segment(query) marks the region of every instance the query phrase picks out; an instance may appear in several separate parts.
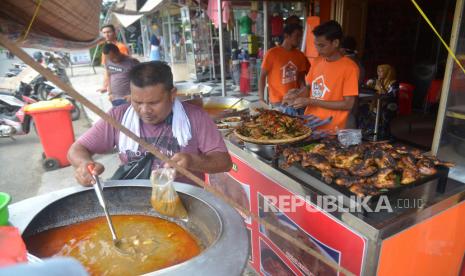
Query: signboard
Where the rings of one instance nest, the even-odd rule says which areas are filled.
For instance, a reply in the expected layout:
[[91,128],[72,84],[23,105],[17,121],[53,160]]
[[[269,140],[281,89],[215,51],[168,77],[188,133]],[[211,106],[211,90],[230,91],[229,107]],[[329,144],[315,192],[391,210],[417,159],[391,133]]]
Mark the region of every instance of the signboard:
[[[307,202],[289,210],[282,210],[271,198],[299,197],[253,168],[253,165],[246,163],[231,153],[234,169],[227,173],[208,175],[207,182],[219,190],[240,205],[285,232],[297,238],[307,246],[325,256],[336,264],[342,266],[357,275],[361,275],[366,242],[365,238],[356,232],[349,228],[333,217]],[[296,275],[339,275],[335,270],[305,251],[293,246],[288,242],[251,218],[243,215],[247,227],[251,236],[251,255],[250,264],[262,275],[275,275],[277,270],[287,274],[291,272]]]
[[88,50],[84,50],[82,51],[76,51],[70,52],[70,56],[71,62],[73,65],[91,64],[91,58],[90,53]]

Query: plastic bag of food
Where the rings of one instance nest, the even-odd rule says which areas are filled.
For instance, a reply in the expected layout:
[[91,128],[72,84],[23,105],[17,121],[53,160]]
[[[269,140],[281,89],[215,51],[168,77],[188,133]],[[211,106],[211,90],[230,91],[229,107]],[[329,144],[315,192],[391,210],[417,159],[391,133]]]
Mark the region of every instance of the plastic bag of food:
[[175,176],[175,169],[169,168],[160,168],[152,171],[150,181],[151,179],[152,187],[151,204],[154,209],[160,214],[180,219],[187,219],[187,212],[182,202],[174,188],[173,183]]
[[343,130],[338,130],[337,134],[339,142],[344,146],[348,147],[348,146],[360,144],[362,139],[362,134],[360,129],[341,129]]

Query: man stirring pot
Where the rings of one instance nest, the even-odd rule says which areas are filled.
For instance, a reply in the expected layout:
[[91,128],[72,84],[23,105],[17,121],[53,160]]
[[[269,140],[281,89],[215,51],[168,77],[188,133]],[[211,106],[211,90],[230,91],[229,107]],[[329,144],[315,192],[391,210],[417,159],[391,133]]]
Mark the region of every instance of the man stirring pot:
[[[129,74],[131,95],[131,103],[115,107],[108,112],[111,116],[145,140],[155,146],[163,153],[171,157],[172,161],[185,168],[202,178],[203,173],[215,173],[228,171],[232,168],[232,163],[223,139],[209,115],[199,107],[185,103],[181,103],[176,97],[176,89],[173,85],[173,77],[170,67],[162,61],[142,63],[135,66]],[[103,120],[100,120],[77,140],[71,147],[68,153],[68,159],[75,169],[75,176],[80,185],[91,185],[92,177],[87,170],[88,164],[95,163],[94,174],[101,174],[104,170],[104,166],[92,159],[92,155],[111,152],[114,148],[118,149],[120,159],[122,164],[112,179],[148,178],[151,170],[168,164],[164,164],[142,148],[135,142]],[[181,176],[177,181],[191,183],[191,181]],[[137,168],[145,168],[145,171],[133,172]]]

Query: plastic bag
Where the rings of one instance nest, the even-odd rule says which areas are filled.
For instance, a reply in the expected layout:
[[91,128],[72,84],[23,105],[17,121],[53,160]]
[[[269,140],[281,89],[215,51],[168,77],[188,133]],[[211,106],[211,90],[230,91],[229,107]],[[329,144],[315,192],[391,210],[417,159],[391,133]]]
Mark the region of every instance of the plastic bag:
[[362,135],[361,130],[359,129],[342,129],[337,132],[338,139],[340,143],[344,146],[346,146],[357,145],[361,143]]
[[152,184],[152,188],[151,203],[153,208],[160,214],[180,219],[187,219],[187,212],[182,202],[174,188],[173,184],[172,184],[175,178],[175,170],[171,168],[160,168],[162,169],[153,170],[150,179]]

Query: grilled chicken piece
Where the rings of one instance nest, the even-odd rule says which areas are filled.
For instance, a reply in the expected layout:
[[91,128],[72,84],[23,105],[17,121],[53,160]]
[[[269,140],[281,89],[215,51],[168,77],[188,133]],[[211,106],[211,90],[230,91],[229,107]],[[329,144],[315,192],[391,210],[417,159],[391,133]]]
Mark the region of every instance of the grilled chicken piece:
[[404,168],[413,169],[411,170],[416,170],[415,160],[414,160],[413,156],[407,154],[403,156],[402,155],[401,160],[402,164],[400,165]]
[[364,197],[368,195],[375,195],[379,194],[379,192],[377,188],[368,183],[356,183],[349,188],[350,191],[355,194],[359,197]]
[[300,152],[300,151],[288,148],[286,148],[283,152],[283,156],[287,159],[287,163],[292,164],[292,163],[301,161],[302,157],[302,152]]
[[424,175],[432,175],[436,173],[437,171],[435,167],[435,165],[433,161],[427,158],[421,158],[416,164],[416,166],[419,172]]
[[299,151],[295,149],[287,148],[283,150],[283,155],[285,159],[285,163],[281,164],[281,167],[284,169],[290,167],[293,163],[298,162],[300,162],[302,158],[302,152]]
[[381,143],[377,143],[375,144],[377,148],[385,151],[391,150],[393,148],[392,144],[386,143],[388,142],[385,142]]
[[422,154],[421,150],[417,149],[411,149],[408,151],[410,155],[412,155],[415,159],[419,159],[423,158],[423,152]]
[[434,156],[424,156],[424,157],[429,159],[432,160],[435,165],[438,165],[445,166],[449,168],[451,168],[455,166],[455,164],[451,162],[447,162],[441,161]]
[[333,161],[333,165],[338,168],[347,169],[348,169],[354,165],[354,161],[359,158],[360,158],[360,154],[356,152],[352,151],[347,151],[341,150],[339,151],[338,151],[336,156],[332,159]]
[[378,173],[371,177],[370,178],[370,182],[372,182],[374,186],[381,189],[382,188],[392,188],[395,186],[395,182],[393,176],[392,178],[393,171],[394,173],[393,169],[389,168],[385,168],[378,171]]
[[331,168],[330,170],[324,171],[322,173],[323,180],[327,183],[332,183],[333,179],[337,178],[341,178],[349,176],[349,172],[347,170],[343,169],[335,168]]
[[404,169],[402,173],[402,177],[401,184],[409,184],[415,181],[419,178],[419,176],[418,171],[407,168],[405,169]]
[[356,176],[367,177],[373,175],[377,170],[374,159],[368,154],[372,151],[366,151],[364,155],[364,159],[360,160],[360,164],[355,164],[350,168],[350,172],[351,174]]
[[306,153],[308,154],[303,154],[301,163],[303,167],[306,167],[311,166],[316,168],[323,172],[326,171],[331,170],[331,166],[328,160],[322,155],[315,153]]
[[390,149],[386,151],[387,153],[388,154],[393,158],[396,160],[400,159],[401,158],[401,154],[400,154],[394,149]]
[[374,160],[379,168],[381,169],[388,168],[393,168],[397,165],[393,157],[392,159],[392,156],[381,150],[377,150],[373,152],[373,154]]
[[347,176],[343,177],[340,177],[335,180],[335,183],[340,186],[350,187],[354,185],[359,184],[364,182],[364,179],[359,177],[353,176]]
[[399,146],[395,147],[395,150],[400,154],[407,154],[408,152],[408,148],[405,146]]
[[326,144],[320,143],[322,144],[318,144],[313,147],[309,152],[312,153],[317,153],[322,154],[327,151],[327,149],[325,145]]
[[352,175],[362,177],[366,177],[371,176],[377,172],[379,170],[374,166],[362,166],[358,165],[351,169],[350,171]]

